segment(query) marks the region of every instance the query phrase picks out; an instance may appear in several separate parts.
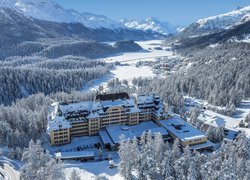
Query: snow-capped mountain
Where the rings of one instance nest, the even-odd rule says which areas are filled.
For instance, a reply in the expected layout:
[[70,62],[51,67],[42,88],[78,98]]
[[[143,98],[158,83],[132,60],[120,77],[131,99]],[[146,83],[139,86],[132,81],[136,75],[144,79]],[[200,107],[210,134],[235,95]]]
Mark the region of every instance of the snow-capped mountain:
[[15,6],[16,0],[0,0],[0,8],[6,7],[10,8],[14,8]]
[[110,19],[104,16],[100,15],[96,15],[89,13],[80,13],[74,10],[70,9],[65,9],[58,4],[54,2],[51,0],[17,0],[16,4],[16,8],[20,10],[27,16],[29,16],[37,19],[50,21],[54,22],[75,23],[73,22],[81,23],[85,26],[91,28],[97,29],[101,28],[112,29],[116,29],[121,28],[121,25],[117,22]]
[[237,8],[232,11],[228,13],[215,16],[210,17],[203,19],[198,20],[197,23],[201,26],[198,28],[209,29],[226,29],[231,27],[239,23],[243,17],[250,13],[250,6],[246,6],[248,7],[241,8]]
[[141,30],[145,31],[149,31],[156,32],[166,35],[172,34],[176,33],[177,29],[177,28],[166,22],[162,22],[157,19],[158,18],[151,18],[153,17],[142,20],[129,20],[125,19],[121,20],[121,23],[128,28]]
[[250,6],[248,6],[241,8],[237,8],[232,11],[228,13],[218,15],[209,17],[207,18],[201,19],[187,27],[182,30],[182,32],[188,33],[191,34],[202,33],[206,33],[218,31],[231,28],[231,27],[241,23],[244,18],[250,14]]
[[[149,18],[145,20],[138,21],[132,20],[124,20],[120,22],[112,20],[105,16],[101,15],[97,15],[90,13],[81,13],[76,11],[72,9],[65,9],[61,6],[51,0],[17,0],[15,5],[17,9],[21,11],[27,16],[42,20],[50,21],[54,22],[75,23],[81,23],[85,26],[89,28],[96,29],[100,29],[102,28],[114,30],[121,29],[129,29],[146,31],[150,31],[156,33],[160,33],[165,35],[172,34],[176,32],[176,28],[169,24],[165,22],[161,22],[155,18]],[[9,1],[5,0],[3,1]]]

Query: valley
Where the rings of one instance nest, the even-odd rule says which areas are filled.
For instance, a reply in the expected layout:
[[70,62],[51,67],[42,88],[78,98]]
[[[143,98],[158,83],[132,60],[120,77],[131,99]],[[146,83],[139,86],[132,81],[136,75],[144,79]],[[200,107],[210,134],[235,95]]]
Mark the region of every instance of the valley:
[[[60,0],[0,0],[0,175],[0,179],[27,180],[138,180],[199,180],[204,179],[219,180],[250,179],[250,30],[250,7],[249,3],[227,1],[227,6],[207,0],[197,3],[144,1],[139,3],[132,0],[116,3],[92,0],[75,2]],[[235,9],[235,3],[242,6]]]
[[[83,91],[97,90],[99,86],[103,86],[105,90],[108,81],[118,78],[120,81],[127,80],[130,86],[131,85],[134,78],[149,78],[151,79],[155,77],[163,77],[164,75],[160,73],[156,72],[152,66],[148,65],[137,66],[137,63],[142,61],[145,62],[156,63],[157,59],[161,58],[181,58],[175,54],[172,50],[167,47],[162,47],[162,40],[151,40],[149,41],[137,41],[135,42],[143,48],[143,50],[136,52],[121,53],[117,55],[99,59],[97,60],[102,60],[107,63],[111,63],[115,66],[110,70],[110,74],[100,79],[94,80],[87,85],[88,86],[83,87]],[[107,43],[112,45],[115,43]],[[166,63],[169,60],[165,59]]]

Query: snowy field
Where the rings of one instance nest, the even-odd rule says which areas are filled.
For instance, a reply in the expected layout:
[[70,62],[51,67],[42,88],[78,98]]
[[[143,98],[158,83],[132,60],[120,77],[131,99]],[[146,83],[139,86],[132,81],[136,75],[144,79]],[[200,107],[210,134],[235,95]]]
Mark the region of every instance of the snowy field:
[[103,86],[106,87],[108,81],[112,80],[113,79],[118,78],[121,80],[128,80],[130,85],[134,78],[144,77],[145,78],[152,78],[160,75],[158,75],[153,73],[153,69],[148,66],[136,67],[136,63],[140,61],[156,61],[156,58],[163,57],[169,57],[173,56],[174,53],[170,51],[167,51],[165,47],[161,50],[157,50],[153,48],[160,47],[161,47],[162,40],[152,40],[150,41],[140,41],[136,42],[145,50],[139,51],[141,52],[124,53],[114,56],[103,59],[104,60],[108,63],[120,62],[122,66],[115,66],[111,71],[111,73],[107,76],[103,78],[92,81],[92,82],[84,87],[83,86],[83,91],[87,91],[94,90],[98,89],[99,86]]
[[[67,163],[66,161],[64,164],[66,175],[68,177],[73,169],[74,169],[79,173],[83,180],[94,180],[98,179],[98,176],[101,179],[117,180],[121,180],[125,179],[121,177],[118,172],[119,171],[117,167],[111,169],[110,167],[109,169],[109,165],[108,161],[92,162],[83,163],[75,161],[76,162]],[[118,158],[114,160],[117,165],[118,162]]]
[[119,62],[131,64],[135,64],[137,62],[142,60],[145,61],[153,61],[156,59],[154,58],[160,57],[173,56],[173,52],[165,50],[167,49],[163,47],[163,49],[161,50],[157,50],[153,48],[161,47],[162,40],[152,40],[148,41],[137,41],[136,43],[140,45],[144,50],[143,50],[140,52],[123,53],[116,56],[109,57],[104,59],[107,62],[114,62],[118,61]]

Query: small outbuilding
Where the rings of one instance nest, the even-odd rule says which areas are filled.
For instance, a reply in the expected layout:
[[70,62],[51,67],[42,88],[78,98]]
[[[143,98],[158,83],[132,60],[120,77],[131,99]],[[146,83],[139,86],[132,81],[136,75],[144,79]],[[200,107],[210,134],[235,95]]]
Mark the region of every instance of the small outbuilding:
[[55,158],[59,160],[74,160],[85,161],[94,160],[94,152],[92,151],[79,151],[75,152],[61,152],[55,153]]

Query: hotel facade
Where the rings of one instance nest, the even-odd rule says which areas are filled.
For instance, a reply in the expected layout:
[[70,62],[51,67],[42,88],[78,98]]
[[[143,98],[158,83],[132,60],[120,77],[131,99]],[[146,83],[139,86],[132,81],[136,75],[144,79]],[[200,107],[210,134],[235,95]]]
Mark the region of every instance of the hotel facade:
[[145,95],[139,96],[129,97],[127,93],[115,93],[113,94],[105,94],[96,96],[95,100],[91,101],[76,102],[68,103],[61,103],[57,102],[52,104],[50,108],[50,113],[48,117],[48,131],[50,138],[51,145],[60,145],[70,143],[71,137],[82,136],[87,136],[98,135],[99,131],[109,126],[118,125],[124,125],[131,126],[136,125],[143,122],[153,121],[157,122],[165,118],[165,112],[163,103],[157,95],[153,94],[146,96]]

